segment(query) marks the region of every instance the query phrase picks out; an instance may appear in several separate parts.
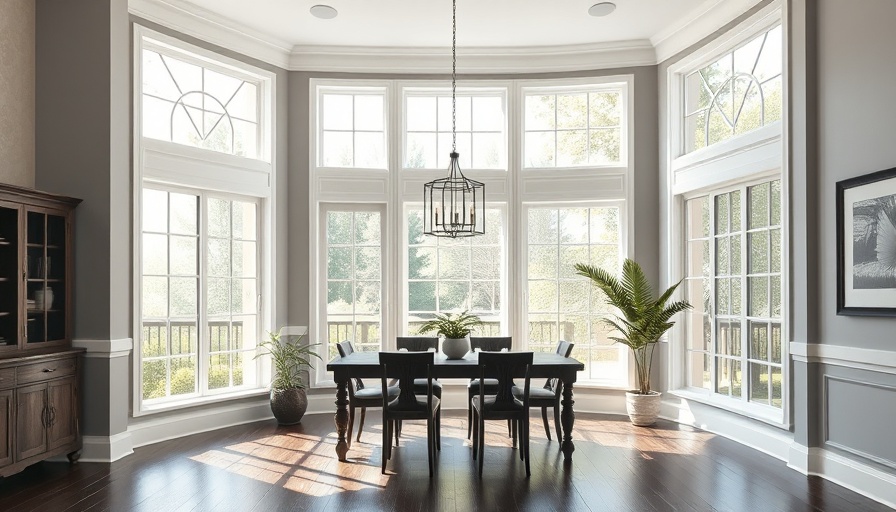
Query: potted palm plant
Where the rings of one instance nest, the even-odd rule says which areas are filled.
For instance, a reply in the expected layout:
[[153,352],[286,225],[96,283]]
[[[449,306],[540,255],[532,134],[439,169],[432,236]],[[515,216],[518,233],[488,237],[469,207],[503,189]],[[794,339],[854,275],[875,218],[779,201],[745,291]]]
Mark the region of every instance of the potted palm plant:
[[442,344],[442,351],[448,359],[461,359],[470,351],[470,343],[469,334],[473,328],[482,324],[481,320],[478,316],[467,311],[456,314],[449,313],[445,314],[436,313],[435,318],[424,323],[419,330],[420,334],[435,332],[444,337]]
[[290,425],[299,423],[307,409],[307,397],[303,380],[303,373],[313,368],[310,361],[311,357],[321,358],[312,348],[320,344],[302,344],[304,335],[283,339],[279,334],[269,333],[269,340],[257,345],[260,350],[256,355],[255,359],[264,355],[270,355],[274,366],[274,375],[271,383],[270,402],[272,413],[280,425]]
[[633,425],[644,426],[654,424],[659,414],[661,393],[651,390],[650,377],[655,346],[665,332],[675,324],[669,320],[673,316],[692,307],[687,301],[669,302],[680,281],[655,298],[653,289],[639,264],[631,259],[626,259],[623,264],[622,275],[618,278],[603,269],[583,264],[576,264],[575,268],[578,274],[589,278],[606,296],[605,302],[619,312],[604,320],[612,329],[619,332],[619,336],[611,336],[610,339],[628,346],[634,355],[639,387],[626,393],[627,412]]

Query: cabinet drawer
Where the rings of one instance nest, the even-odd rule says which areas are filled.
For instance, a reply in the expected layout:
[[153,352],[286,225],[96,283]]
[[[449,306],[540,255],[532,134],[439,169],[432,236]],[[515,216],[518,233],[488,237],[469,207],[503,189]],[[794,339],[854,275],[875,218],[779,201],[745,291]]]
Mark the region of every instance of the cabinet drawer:
[[15,376],[16,368],[8,368],[6,369],[0,369],[0,389],[6,389],[11,388],[15,386]]
[[70,359],[62,359],[36,363],[20,366],[16,369],[17,385],[21,386],[26,384],[48,380],[66,376],[74,375],[76,367],[76,360],[72,358]]

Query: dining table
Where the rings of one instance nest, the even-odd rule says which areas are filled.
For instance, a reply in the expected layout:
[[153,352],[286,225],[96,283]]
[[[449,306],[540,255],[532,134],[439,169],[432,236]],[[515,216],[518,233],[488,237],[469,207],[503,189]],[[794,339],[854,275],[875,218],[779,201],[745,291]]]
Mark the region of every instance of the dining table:
[[[327,370],[333,372],[336,387],[336,409],[335,422],[338,438],[335,450],[340,461],[347,461],[348,445],[346,435],[349,417],[348,406],[348,386],[351,378],[382,378],[382,369],[379,363],[379,352],[355,352],[345,357],[338,357],[327,363]],[[572,437],[575,416],[573,408],[573,386],[576,381],[577,373],[584,370],[584,364],[573,358],[554,353],[535,352],[529,372],[530,378],[558,378],[562,384],[561,413],[561,423],[563,431],[561,450],[566,461],[571,461],[575,449]],[[433,378],[447,379],[452,378],[472,379],[479,377],[478,352],[469,352],[461,359],[448,359],[443,353],[435,353],[432,374]]]

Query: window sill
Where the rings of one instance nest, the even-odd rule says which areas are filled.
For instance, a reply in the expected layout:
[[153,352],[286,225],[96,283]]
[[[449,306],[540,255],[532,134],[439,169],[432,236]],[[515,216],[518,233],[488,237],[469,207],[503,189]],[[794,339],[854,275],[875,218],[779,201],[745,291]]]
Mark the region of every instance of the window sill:
[[708,406],[720,409],[762,422],[776,428],[788,431],[792,426],[784,421],[784,410],[756,404],[745,403],[741,401],[703,393],[689,389],[677,389],[666,392],[667,394]]
[[133,417],[139,417],[204,405],[226,402],[246,398],[268,396],[271,391],[267,388],[252,388],[219,394],[199,397],[194,397],[173,401],[168,401],[147,405],[143,405],[142,409],[133,413]]

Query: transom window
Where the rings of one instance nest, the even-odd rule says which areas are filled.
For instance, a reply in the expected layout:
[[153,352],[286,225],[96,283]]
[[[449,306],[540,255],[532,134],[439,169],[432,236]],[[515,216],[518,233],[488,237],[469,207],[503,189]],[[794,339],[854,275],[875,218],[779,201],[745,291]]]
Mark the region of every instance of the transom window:
[[379,88],[368,88],[361,90],[344,90],[336,89],[320,91],[319,112],[319,163],[322,167],[386,169],[386,155],[385,92]]
[[686,205],[687,270],[686,283],[687,298],[695,308],[686,315],[687,346],[687,385],[736,399],[782,408],[782,294],[781,181],[773,181],[690,199]]
[[782,71],[783,65],[782,30],[780,25],[759,35],[701,68],[686,75],[684,79],[684,152],[688,153],[754,130],[773,122],[781,120],[783,104]]
[[623,93],[617,88],[602,88],[558,92],[533,90],[524,92],[524,167],[529,168],[573,167],[619,165],[623,157]]
[[258,78],[225,67],[204,62],[185,53],[176,54],[162,45],[155,45],[145,40],[142,55],[142,136],[244,157],[259,158],[262,136],[260,128],[260,113],[263,89]]
[[[504,169],[506,155],[505,128],[506,124],[505,99],[503,92],[457,92],[456,121],[457,149],[460,156],[459,161],[462,169]],[[447,169],[452,145],[452,104],[450,91],[439,92],[408,91],[405,101],[405,147],[404,168]]]

